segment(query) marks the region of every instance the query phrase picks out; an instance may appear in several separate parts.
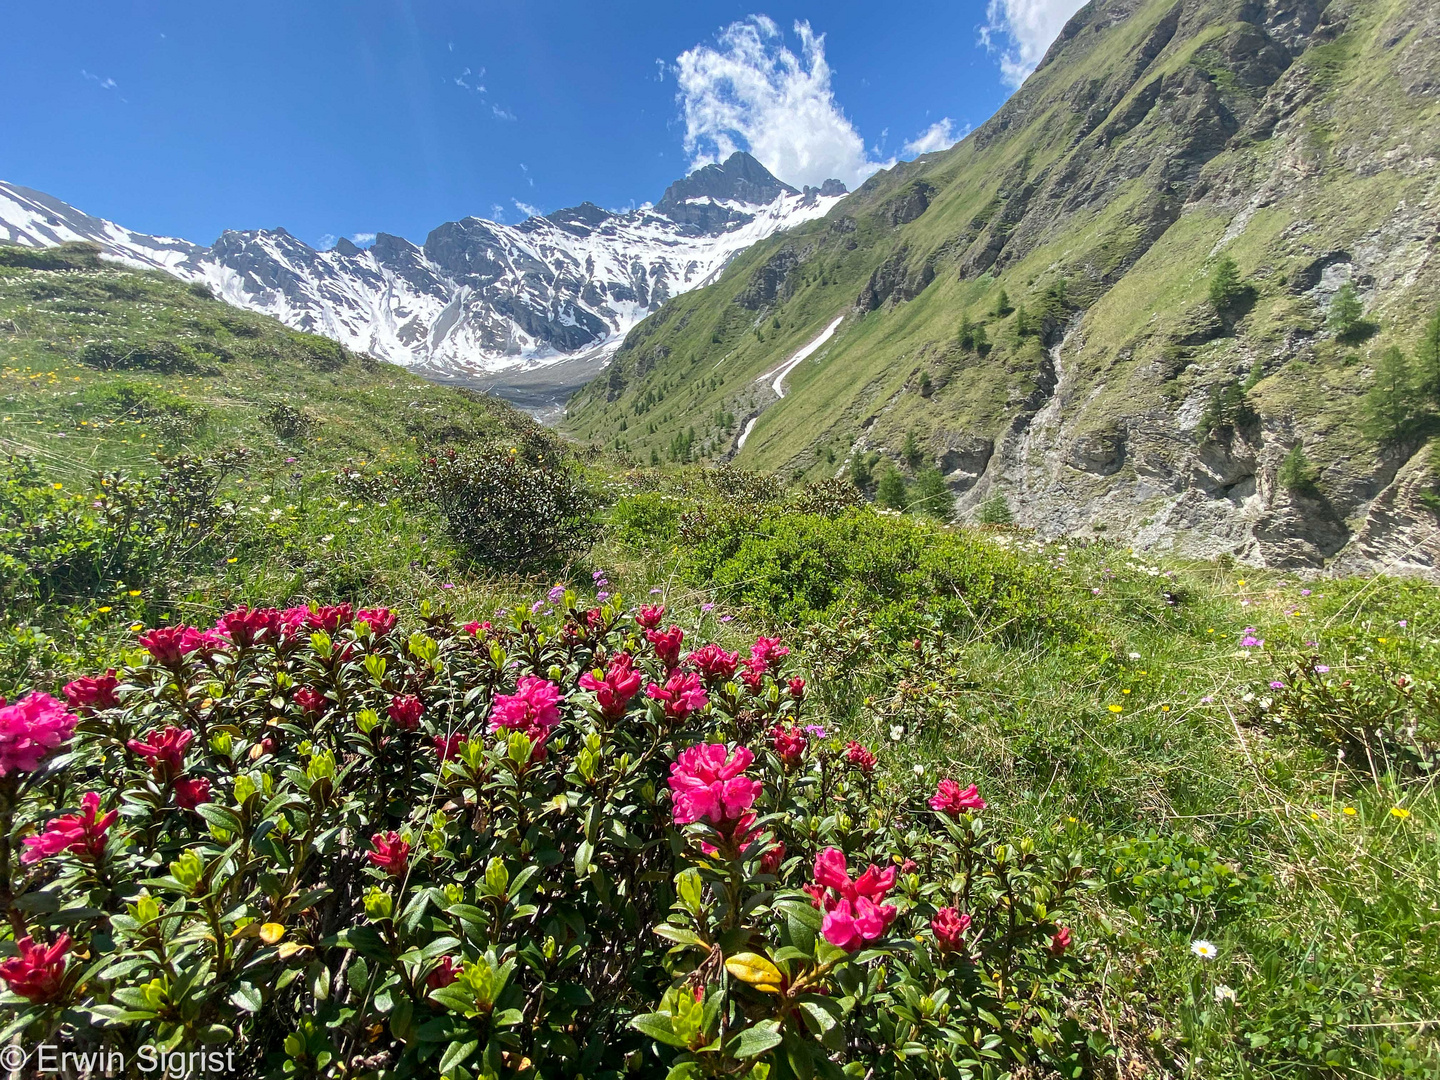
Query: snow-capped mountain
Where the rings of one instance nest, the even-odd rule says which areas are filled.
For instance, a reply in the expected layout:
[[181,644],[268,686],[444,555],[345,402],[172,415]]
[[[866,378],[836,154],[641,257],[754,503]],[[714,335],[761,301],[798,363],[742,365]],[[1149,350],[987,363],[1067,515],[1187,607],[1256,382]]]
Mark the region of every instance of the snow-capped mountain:
[[586,380],[605,364],[631,328],[670,297],[712,280],[738,252],[773,233],[825,213],[846,193],[838,180],[800,192],[778,180],[750,155],[739,153],[673,183],[655,206],[617,214],[587,202],[512,226],[473,217],[440,225],[421,246],[384,232],[365,250],[343,239],[331,250],[319,252],[282,229],[227,231],[209,248],[178,239],[149,236],[88,215],[43,193],[0,182],[0,243],[42,246],[80,240],[97,244],[106,256],[206,284],[231,303],[272,315],[291,327],[331,337],[352,348],[435,377],[486,387],[522,403],[538,403]]

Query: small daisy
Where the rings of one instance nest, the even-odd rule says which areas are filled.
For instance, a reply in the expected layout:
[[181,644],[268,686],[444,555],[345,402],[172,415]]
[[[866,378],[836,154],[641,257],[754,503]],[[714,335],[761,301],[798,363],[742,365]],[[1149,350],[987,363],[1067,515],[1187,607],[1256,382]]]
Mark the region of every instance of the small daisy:
[[890,737],[892,741],[899,741],[904,737],[905,730],[902,725],[892,725],[890,728]]
[[1227,985],[1222,983],[1217,985],[1214,990],[1214,996],[1217,1004],[1222,1004],[1226,1002],[1234,1004],[1237,1000],[1237,996],[1235,990]]
[[1210,960],[1215,959],[1218,955],[1218,950],[1214,944],[1207,940],[1201,939],[1191,943],[1191,952],[1198,957],[1205,960]]
[[918,763],[913,766],[913,771],[916,776],[922,776],[925,771],[925,765]]

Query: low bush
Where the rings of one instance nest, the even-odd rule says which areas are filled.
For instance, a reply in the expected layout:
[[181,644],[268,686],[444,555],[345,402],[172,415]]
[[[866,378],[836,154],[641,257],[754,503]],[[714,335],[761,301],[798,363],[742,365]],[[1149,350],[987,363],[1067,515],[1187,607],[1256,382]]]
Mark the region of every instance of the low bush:
[[841,744],[805,720],[807,687],[785,670],[786,647],[762,636],[747,659],[711,644],[692,649],[660,609],[579,608],[569,593],[554,620],[468,623],[437,614],[407,634],[387,609],[235,610],[209,630],[166,626],[144,634],[130,664],[65,686],[66,703],[34,693],[0,710],[0,902],[9,936],[0,944],[6,1040],[53,1041],[68,1049],[233,1050],[237,1076],[980,1077],[1022,1065],[1077,1075],[1088,1067],[1086,1043],[1062,998],[1080,968],[1066,914],[1081,876],[1077,861],[992,834],[979,790],[945,779],[932,792],[888,784],[868,748]]
[[214,364],[225,358],[213,352],[198,350],[185,344],[165,339],[135,341],[111,340],[90,342],[81,347],[76,357],[79,363],[104,371],[123,370],[140,370],[166,374],[214,374]]
[[534,457],[503,449],[474,448],[461,451],[449,450],[423,460],[409,495],[436,509],[453,541],[477,564],[507,570],[528,570],[551,566],[568,556],[588,550],[600,530],[596,516],[598,501],[587,485],[560,461],[552,457]]
[[990,627],[1007,642],[1050,634],[1081,636],[1084,632],[1050,582],[1033,566],[1000,547],[962,532],[944,530],[911,519],[888,517],[859,508],[831,517],[809,514],[771,514],[752,527],[715,530],[693,547],[692,566],[697,578],[726,598],[753,610],[763,623],[804,626],[862,609],[873,611],[876,626],[906,637],[927,628]]

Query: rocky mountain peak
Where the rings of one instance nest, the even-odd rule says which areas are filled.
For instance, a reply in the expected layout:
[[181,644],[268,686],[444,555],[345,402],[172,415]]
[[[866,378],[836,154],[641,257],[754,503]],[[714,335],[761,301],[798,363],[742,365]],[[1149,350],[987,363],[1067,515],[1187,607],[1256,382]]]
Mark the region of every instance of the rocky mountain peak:
[[690,200],[707,199],[718,201],[734,201],[755,205],[766,205],[785,194],[799,194],[795,189],[779,180],[756,159],[746,152],[736,151],[722,163],[709,164],[670,184],[655,208],[657,212],[677,220],[675,212],[684,212],[683,208]]

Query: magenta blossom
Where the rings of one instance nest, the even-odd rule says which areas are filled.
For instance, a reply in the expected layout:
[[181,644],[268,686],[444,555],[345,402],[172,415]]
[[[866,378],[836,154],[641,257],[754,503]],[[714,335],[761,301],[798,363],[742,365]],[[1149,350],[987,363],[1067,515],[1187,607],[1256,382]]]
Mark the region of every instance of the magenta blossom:
[[183,809],[193,809],[197,806],[211,801],[210,780],[203,778],[196,778],[178,779],[174,785],[176,805]]
[[559,688],[547,680],[533,676],[523,676],[518,680],[516,693],[512,695],[497,695],[492,706],[490,731],[494,732],[503,729],[524,731],[534,742],[538,736],[548,736],[550,730],[560,722],[559,701]]
[[928,800],[928,805],[934,810],[956,817],[965,812],[982,811],[987,807],[986,801],[979,796],[977,787],[974,783],[962,790],[956,780],[942,779],[938,784],[936,793]]
[[356,614],[355,621],[367,625],[375,635],[384,635],[394,629],[398,621],[398,617],[386,607],[359,610]]
[[647,696],[662,703],[667,719],[675,723],[683,722],[693,713],[705,708],[708,704],[708,697],[698,674],[673,672],[663,687],[651,682],[647,687]]
[[425,710],[423,704],[419,698],[413,695],[395,695],[386,709],[389,716],[401,730],[412,731],[417,729]]
[[104,852],[108,830],[118,816],[118,812],[113,810],[103,816],[99,815],[100,799],[98,793],[90,792],[81,797],[81,814],[62,815],[49,821],[39,835],[24,838],[25,851],[21,854],[21,862],[27,865],[67,851],[86,861],[96,862]]
[[761,782],[744,776],[745,771],[753,761],[753,753],[742,745],[730,753],[725,744],[698,744],[683,751],[672,765],[669,786],[672,792],[674,822],[684,824],[704,820],[718,828],[731,827],[738,823],[764,788]]
[[183,771],[185,750],[194,737],[195,732],[168,725],[164,730],[148,732],[144,742],[132,738],[126,744],[129,749],[147,760],[157,780],[163,783],[177,776]]
[[831,846],[817,855],[814,866],[815,882],[806,888],[824,912],[822,935],[833,945],[852,952],[880,938],[896,917],[897,909],[883,902],[896,880],[896,869],[892,866],[882,871],[874,865],[869,866],[857,880],[850,880],[845,854]]
[[0,697],[0,778],[18,772],[34,772],[42,760],[70,739],[78,720],[61,702],[47,694],[31,693],[10,706]]
[[691,652],[686,658],[686,664],[701,674],[707,685],[722,685],[735,676],[739,661],[738,654],[725,651],[720,645],[711,643]]
[[139,636],[139,642],[157,662],[167,667],[176,668],[183,664],[184,657],[210,643],[211,639],[194,628],[186,626],[156,628]]
[[628,653],[620,652],[611,657],[604,672],[587,672],[579,678],[580,688],[594,692],[603,718],[612,721],[623,717],[627,706],[638,691],[642,681],[640,673],[633,668],[633,659]]
[[55,1001],[62,992],[67,961],[66,955],[70,942],[68,935],[62,933],[51,946],[36,945],[28,934],[16,942],[18,955],[0,963],[0,976],[14,993],[28,999],[34,1004],[47,1004]]
[[105,675],[88,678],[77,679],[65,685],[63,693],[67,702],[72,708],[92,710],[110,708],[119,704],[116,690],[118,686],[116,671],[112,668],[107,671]]
[[664,632],[652,629],[646,631],[646,637],[654,648],[657,655],[665,665],[667,671],[672,671],[679,665],[680,651],[685,633],[677,626],[672,626]]
[[751,649],[751,659],[762,663],[766,670],[773,673],[778,671],[784,658],[789,655],[790,649],[781,643],[781,639],[759,636]]

